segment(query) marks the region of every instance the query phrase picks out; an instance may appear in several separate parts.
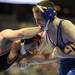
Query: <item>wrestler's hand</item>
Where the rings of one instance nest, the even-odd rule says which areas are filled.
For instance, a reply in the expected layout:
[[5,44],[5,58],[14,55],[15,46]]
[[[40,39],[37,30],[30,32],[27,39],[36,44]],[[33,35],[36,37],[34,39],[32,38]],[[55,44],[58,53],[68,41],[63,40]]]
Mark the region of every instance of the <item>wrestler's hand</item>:
[[75,43],[70,43],[66,45],[64,49],[64,53],[67,54],[71,55],[75,55]]
[[38,50],[37,50],[40,45],[41,41],[41,36],[39,35],[35,35],[35,36],[29,39],[25,39],[25,48],[27,44],[28,46],[29,44],[29,49],[26,51],[32,55],[36,55],[38,52]]

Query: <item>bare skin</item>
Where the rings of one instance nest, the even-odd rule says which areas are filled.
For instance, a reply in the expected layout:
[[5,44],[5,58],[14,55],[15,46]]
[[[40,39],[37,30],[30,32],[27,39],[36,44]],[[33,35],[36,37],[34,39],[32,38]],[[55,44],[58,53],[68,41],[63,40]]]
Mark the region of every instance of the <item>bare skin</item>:
[[[30,38],[34,36],[38,33],[40,32],[41,28],[40,26],[37,27],[26,28],[18,29],[19,30],[6,29],[0,32],[0,53],[1,55],[4,51],[3,49],[2,51],[1,43],[4,39],[8,39],[12,41],[12,43],[10,47],[10,52],[8,57],[10,61],[11,60],[15,57],[17,56],[17,54],[18,50],[17,52],[18,48],[19,47],[21,42],[17,40],[20,40],[24,38],[26,38],[24,39]],[[18,41],[18,42],[17,43],[17,41]]]

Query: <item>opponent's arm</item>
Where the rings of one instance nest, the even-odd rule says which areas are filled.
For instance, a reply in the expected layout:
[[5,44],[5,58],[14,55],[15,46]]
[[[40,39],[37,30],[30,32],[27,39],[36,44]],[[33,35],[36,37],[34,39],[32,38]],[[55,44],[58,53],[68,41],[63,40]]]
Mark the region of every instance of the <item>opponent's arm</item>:
[[24,28],[16,30],[7,29],[2,31],[1,33],[2,37],[14,40],[19,39],[25,38],[25,39],[33,37],[35,35],[40,32],[41,28],[42,27],[37,26],[39,27],[34,27]]

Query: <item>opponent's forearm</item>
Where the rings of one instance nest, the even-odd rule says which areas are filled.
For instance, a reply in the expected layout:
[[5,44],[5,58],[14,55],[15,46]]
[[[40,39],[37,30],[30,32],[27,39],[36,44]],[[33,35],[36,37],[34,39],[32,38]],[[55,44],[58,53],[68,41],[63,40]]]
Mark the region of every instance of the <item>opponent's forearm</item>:
[[37,26],[39,27],[33,27],[25,28],[18,30],[17,29],[18,35],[19,33],[22,37],[23,38],[27,39],[28,38],[32,37],[37,34],[41,31],[41,27]]

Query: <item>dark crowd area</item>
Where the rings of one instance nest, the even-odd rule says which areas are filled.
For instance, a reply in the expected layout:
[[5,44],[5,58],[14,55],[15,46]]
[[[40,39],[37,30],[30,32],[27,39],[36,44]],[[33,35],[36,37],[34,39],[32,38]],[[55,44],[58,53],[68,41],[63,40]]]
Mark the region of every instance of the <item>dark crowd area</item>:
[[[10,15],[11,17],[12,15],[11,19],[14,18],[15,18],[16,22],[20,23],[21,22],[33,22],[34,24],[34,21],[32,11],[32,6],[33,8],[34,4],[12,4],[4,3],[0,3],[0,15],[3,15],[2,17],[2,19],[4,15],[4,18],[7,14],[8,20],[9,20]],[[66,0],[50,0],[53,1],[55,4],[56,9],[57,7],[57,12],[59,17],[73,19],[75,16],[75,0],[68,0],[70,1]],[[2,20],[1,18],[0,20]],[[5,18],[5,20],[6,20],[6,19]],[[8,16],[9,16],[9,17],[8,17]]]

